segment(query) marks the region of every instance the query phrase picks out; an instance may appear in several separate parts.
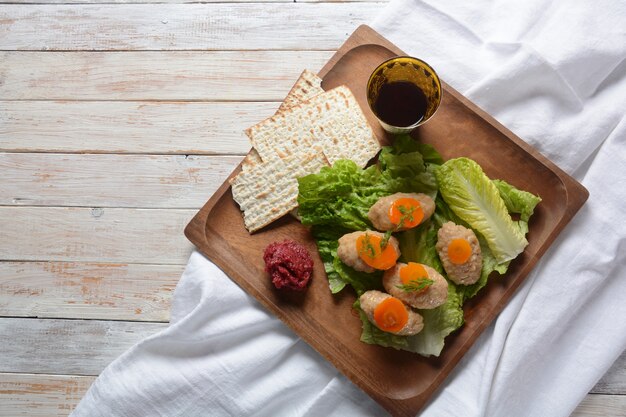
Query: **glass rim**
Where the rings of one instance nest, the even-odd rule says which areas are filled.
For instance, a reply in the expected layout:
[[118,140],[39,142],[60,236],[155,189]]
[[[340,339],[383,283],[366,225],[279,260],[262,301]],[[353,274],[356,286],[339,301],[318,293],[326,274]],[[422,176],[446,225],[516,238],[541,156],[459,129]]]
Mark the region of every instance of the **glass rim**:
[[370,84],[372,79],[374,75],[378,73],[381,68],[392,61],[403,59],[407,59],[416,61],[422,64],[430,70],[434,75],[434,79],[435,79],[440,90],[442,90],[441,82],[438,74],[430,64],[423,60],[409,55],[398,55],[387,59],[381,63],[373,70],[368,79],[367,90],[369,91]]

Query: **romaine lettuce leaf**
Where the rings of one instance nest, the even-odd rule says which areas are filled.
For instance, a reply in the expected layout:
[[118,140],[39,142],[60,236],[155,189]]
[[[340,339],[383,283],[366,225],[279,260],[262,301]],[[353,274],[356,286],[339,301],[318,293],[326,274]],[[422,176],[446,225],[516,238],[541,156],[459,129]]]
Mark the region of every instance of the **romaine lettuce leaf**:
[[439,227],[431,220],[429,220],[417,227],[400,233],[397,236],[400,246],[400,250],[401,254],[400,261],[405,263],[412,262],[416,262],[428,265],[440,273],[443,273],[443,268],[435,247],[437,239],[437,231]]
[[448,292],[448,297],[445,304],[434,309],[417,311],[422,315],[424,322],[424,329],[416,335],[409,337],[409,350],[425,356],[439,356],[444,346],[445,338],[463,325],[464,321],[462,306],[463,299],[456,291],[457,286],[449,285]]
[[484,173],[481,167],[473,160],[466,158],[457,158],[449,160],[439,167],[435,172],[441,195],[452,211],[459,217],[484,237],[498,263],[506,262],[513,259],[522,252],[528,243],[520,227],[514,223],[496,186]]
[[513,186],[502,180],[495,179],[491,182],[495,184],[509,212],[519,214],[520,219],[514,223],[516,223],[524,235],[528,232],[528,222],[533,213],[536,206],[541,200],[541,198],[527,191],[520,190]]
[[[504,181],[495,179],[491,181],[496,187],[504,203],[508,213],[520,214],[520,221],[512,221],[518,228],[520,232],[524,235],[528,232],[528,222],[541,198],[525,191],[520,190]],[[461,297],[464,302],[473,297],[487,284],[489,276],[495,271],[502,276],[507,271],[510,261],[500,262],[496,259],[489,246],[487,241],[481,234],[477,234],[483,259],[481,274],[480,278],[476,283],[466,286],[457,285],[457,292]],[[436,201],[436,211],[433,219],[437,226],[437,230],[445,222],[450,221],[471,228],[469,224],[456,215],[455,213],[441,197],[441,194]]]

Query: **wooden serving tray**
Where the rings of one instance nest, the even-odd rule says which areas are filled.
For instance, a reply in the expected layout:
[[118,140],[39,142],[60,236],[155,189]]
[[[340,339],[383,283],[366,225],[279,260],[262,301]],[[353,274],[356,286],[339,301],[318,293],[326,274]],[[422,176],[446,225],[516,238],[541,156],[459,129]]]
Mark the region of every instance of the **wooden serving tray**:
[[[351,309],[356,296],[349,288],[334,296],[330,293],[324,270],[314,242],[307,229],[290,216],[286,216],[252,236],[246,231],[238,205],[233,201],[228,181],[222,185],[186,227],[185,234],[200,250],[246,291],[277,316],[338,369],[391,413],[398,416],[415,416],[482,332],[500,312],[533,267],[589,196],[586,189],[531,147],[448,85],[443,84],[443,101],[436,115],[414,133],[416,139],[435,146],[445,159],[464,156],[477,160],[489,177],[503,179],[542,198],[531,221],[527,248],[511,265],[504,277],[494,276],[480,294],[465,305],[465,325],[446,339],[446,344],[439,358],[425,358],[416,354],[360,343],[361,323],[357,314]],[[380,127],[367,105],[365,93],[368,76],[381,61],[404,53],[368,26],[360,26],[320,71],[325,90],[344,84],[352,90],[381,142],[388,143],[390,139]],[[264,270],[263,251],[267,244],[287,238],[297,240],[305,245],[313,256],[315,267],[311,285],[304,294],[275,290]],[[240,166],[230,176],[239,173]]]

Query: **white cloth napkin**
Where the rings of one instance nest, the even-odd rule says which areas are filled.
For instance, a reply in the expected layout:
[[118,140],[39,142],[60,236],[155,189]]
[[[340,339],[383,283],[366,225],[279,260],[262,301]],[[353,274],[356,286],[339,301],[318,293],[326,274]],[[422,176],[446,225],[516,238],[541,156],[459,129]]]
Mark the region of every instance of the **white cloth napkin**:
[[[376,20],[372,26],[410,54],[425,59],[437,69],[442,79],[471,99],[585,185],[591,194],[587,203],[553,245],[494,323],[487,329],[423,410],[423,416],[568,416],[626,347],[626,209],[626,124],[623,117],[626,106],[626,3],[617,0],[553,2],[546,0],[518,2],[482,0],[469,1],[393,0]],[[386,416],[383,410],[200,254],[194,252],[173,296],[171,327],[139,343],[105,368],[71,416],[191,416]]]

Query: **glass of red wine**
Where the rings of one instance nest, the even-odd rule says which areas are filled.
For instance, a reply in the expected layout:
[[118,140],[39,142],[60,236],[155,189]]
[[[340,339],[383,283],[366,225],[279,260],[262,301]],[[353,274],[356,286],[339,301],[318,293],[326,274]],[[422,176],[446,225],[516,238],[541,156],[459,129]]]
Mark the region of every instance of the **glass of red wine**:
[[435,113],[441,102],[442,89],[440,79],[432,67],[425,62],[417,58],[406,56],[398,56],[385,61],[378,66],[369,77],[367,88],[367,98],[370,108],[386,131],[395,134],[408,133],[431,118]]

